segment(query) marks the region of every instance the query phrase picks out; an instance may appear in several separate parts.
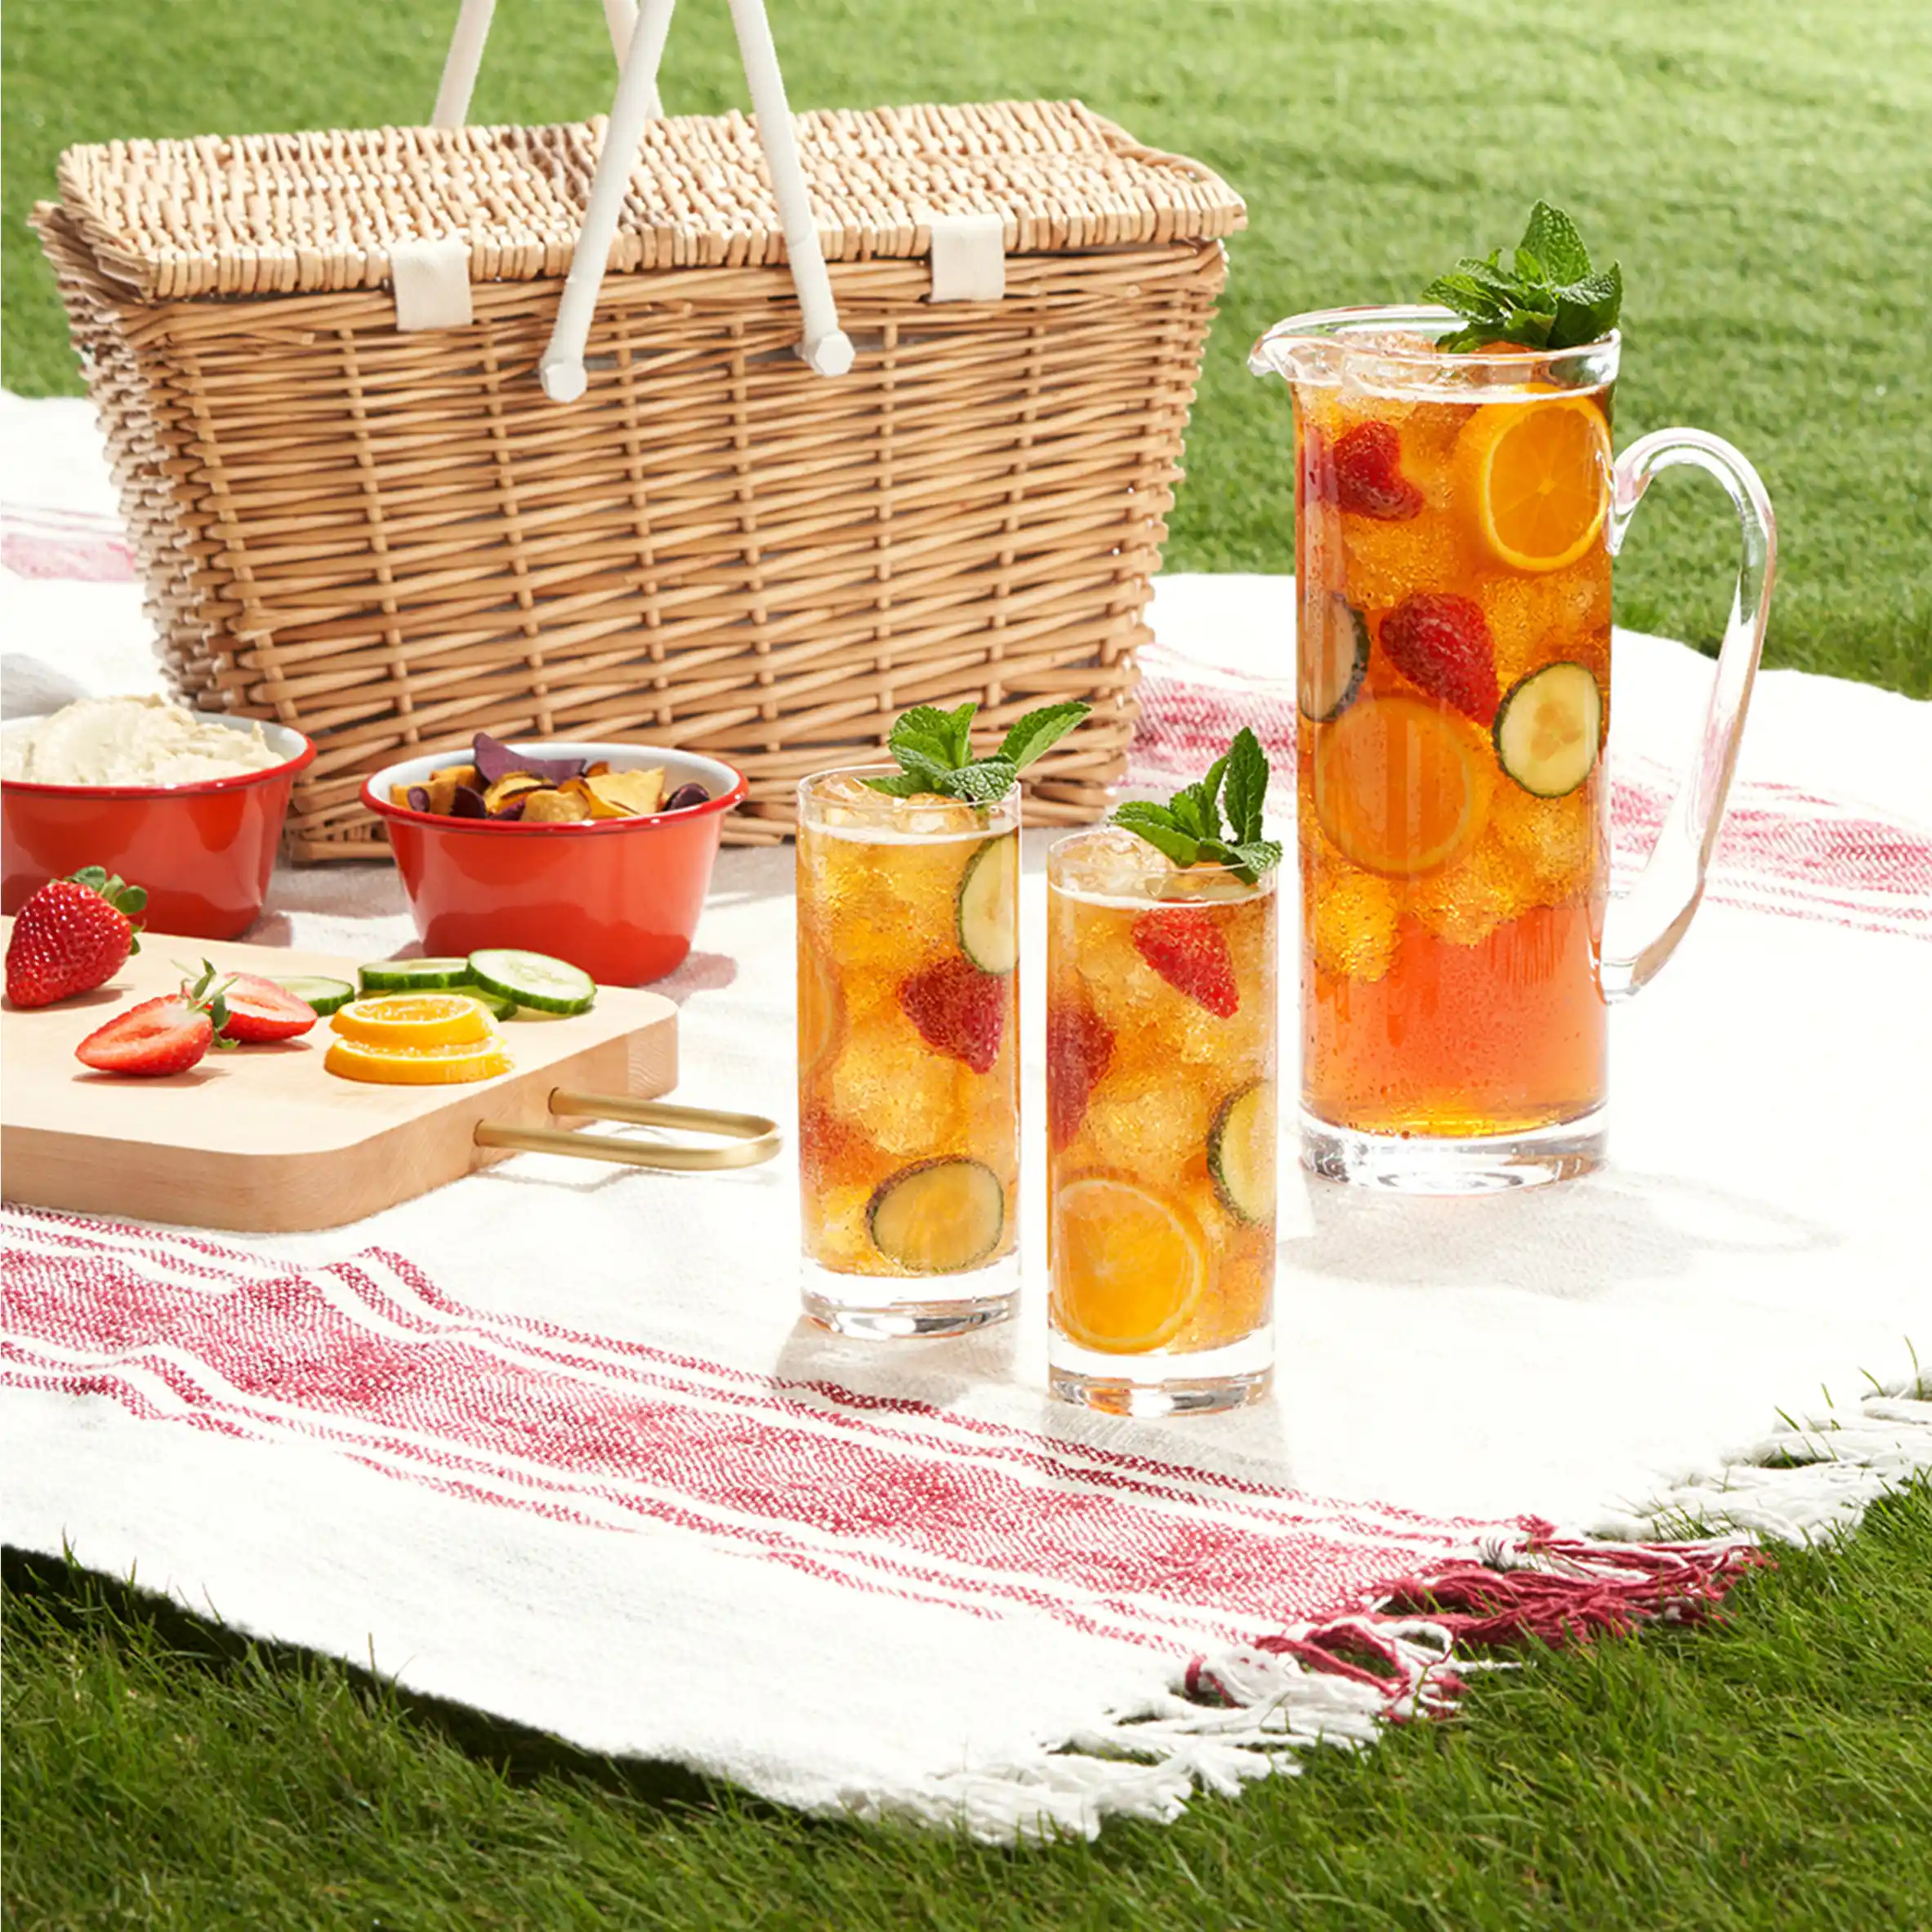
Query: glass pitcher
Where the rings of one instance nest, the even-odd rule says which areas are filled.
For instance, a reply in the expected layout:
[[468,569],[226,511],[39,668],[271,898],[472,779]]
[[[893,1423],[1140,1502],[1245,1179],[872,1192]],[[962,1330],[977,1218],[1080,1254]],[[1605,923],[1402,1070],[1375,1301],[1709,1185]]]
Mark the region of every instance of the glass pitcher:
[[[1461,320],[1433,306],[1313,312],[1276,324],[1254,346],[1250,371],[1283,377],[1292,390],[1296,432],[1299,853],[1302,899],[1302,1158],[1318,1175],[1427,1194],[1474,1192],[1568,1177],[1600,1163],[1605,1145],[1606,1006],[1644,985],[1678,944],[1697,907],[1721,820],[1767,618],[1776,547],[1772,508],[1752,466],[1726,442],[1694,430],[1664,429],[1610,453],[1618,336],[1559,351],[1502,347],[1451,355],[1433,346]],[[1602,756],[1611,712],[1611,564],[1651,477],[1683,463],[1715,476],[1738,509],[1743,555],[1696,764],[1633,890],[1609,902],[1608,785]]]

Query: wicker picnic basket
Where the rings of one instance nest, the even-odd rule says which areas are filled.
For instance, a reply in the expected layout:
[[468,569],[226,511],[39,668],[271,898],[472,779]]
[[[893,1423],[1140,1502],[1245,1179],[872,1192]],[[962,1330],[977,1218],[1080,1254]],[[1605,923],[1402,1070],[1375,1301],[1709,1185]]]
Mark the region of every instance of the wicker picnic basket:
[[[1202,349],[1241,202],[1200,164],[1147,149],[1076,101],[816,113],[785,120],[811,201],[804,231],[773,196],[769,115],[648,119],[627,171],[609,163],[608,274],[587,248],[576,400],[545,357],[597,176],[607,124],[400,129],[79,146],[61,158],[59,199],[35,211],[101,418],[168,679],[185,701],[297,725],[321,747],[290,813],[291,851],[307,859],[381,856],[381,831],[356,802],[362,775],[412,751],[463,745],[473,732],[675,743],[731,761],[751,780],[736,837],[783,837],[801,774],[866,756],[905,705],[977,699],[989,727],[1067,695],[1091,698],[1094,714],[1038,770],[1033,816],[1069,822],[1096,816],[1131,735],[1137,646]],[[815,232],[843,355],[821,357],[801,257]]]

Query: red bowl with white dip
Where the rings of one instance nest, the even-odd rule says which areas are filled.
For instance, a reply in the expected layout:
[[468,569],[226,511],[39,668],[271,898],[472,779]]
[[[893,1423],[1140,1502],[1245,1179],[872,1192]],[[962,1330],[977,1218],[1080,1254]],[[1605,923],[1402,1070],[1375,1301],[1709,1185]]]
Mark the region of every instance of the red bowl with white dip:
[[[178,783],[85,783],[0,777],[0,910],[12,914],[45,881],[97,865],[147,890],[144,930],[216,940],[239,937],[257,920],[265,900],[296,777],[314,761],[316,747],[301,732],[262,721],[260,734],[275,761],[265,768]],[[257,721],[192,713],[195,725],[234,731],[251,739]],[[47,721],[23,716],[0,725],[0,747]]]

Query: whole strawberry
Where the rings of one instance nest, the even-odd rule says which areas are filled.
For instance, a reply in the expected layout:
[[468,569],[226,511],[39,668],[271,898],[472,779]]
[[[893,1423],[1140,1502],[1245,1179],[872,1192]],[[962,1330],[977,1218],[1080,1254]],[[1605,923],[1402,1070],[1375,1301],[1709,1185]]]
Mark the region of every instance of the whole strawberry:
[[147,904],[145,891],[94,866],[42,886],[20,907],[6,955],[7,998],[17,1007],[40,1007],[102,985],[114,975],[137,948],[136,918]]

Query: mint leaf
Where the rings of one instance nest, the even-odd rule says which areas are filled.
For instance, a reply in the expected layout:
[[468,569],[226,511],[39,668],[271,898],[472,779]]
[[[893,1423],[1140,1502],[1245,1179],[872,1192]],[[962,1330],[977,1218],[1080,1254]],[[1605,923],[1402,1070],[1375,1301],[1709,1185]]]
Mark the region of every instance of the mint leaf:
[[1236,844],[1259,838],[1269,774],[1267,757],[1252,729],[1243,726],[1233,740],[1227,755],[1226,813]]
[[868,788],[889,796],[904,797],[927,793],[934,790],[933,785],[924,777],[915,772],[903,770],[898,773],[863,779],[862,782]]
[[997,756],[1020,770],[1035,761],[1090,713],[1091,706],[1082,701],[1070,701],[1040,708],[1024,715],[1008,730]]
[[1169,806],[1175,824],[1198,840],[1217,839],[1220,828],[1219,811],[1207,797],[1202,785],[1196,783],[1175,793]]
[[1506,271],[1501,267],[1500,250],[1484,259],[1463,257],[1451,272],[1434,279],[1424,292],[1424,300],[1450,308],[1465,326],[1438,339],[1437,346],[1446,352],[1460,353],[1501,341],[1530,348],[1568,349],[1600,340],[1617,326],[1623,289],[1618,266],[1593,273],[1587,249],[1568,216],[1539,199]]
[[957,715],[923,704],[909,709],[895,721],[888,738],[888,748],[909,770],[908,756],[917,758],[925,766],[942,771],[953,770],[966,760],[962,733]]
[[[1261,814],[1269,777],[1267,757],[1252,730],[1243,726],[1201,781],[1178,791],[1166,805],[1147,801],[1128,801],[1114,809],[1110,821],[1146,840],[1175,863],[1185,867],[1207,859],[1231,867],[1247,884],[1255,884],[1256,871],[1270,869],[1280,862],[1281,847],[1260,837]],[[1231,837],[1221,836],[1224,810]]]
[[1018,768],[1009,760],[997,756],[976,761],[944,774],[937,788],[945,795],[970,803],[984,805],[996,802],[1010,790],[1018,777]]
[[1581,346],[1598,340],[1615,327],[1620,310],[1622,289],[1620,265],[1614,263],[1607,270],[1565,286],[1557,291],[1557,307],[1547,346],[1559,348]]
[[1146,823],[1129,827],[1136,835],[1156,848],[1173,863],[1185,868],[1199,861],[1202,850],[1200,841],[1171,825]]
[[1592,273],[1590,256],[1573,223],[1568,216],[1540,199],[1534,205],[1516,256],[1519,270],[1525,253],[1533,257],[1551,283],[1560,285],[1580,281]]
[[1177,830],[1174,814],[1169,806],[1151,801],[1129,801],[1118,805],[1111,814],[1110,822],[1138,832],[1149,825],[1158,829]]
[[1220,827],[1220,801],[1229,762],[1228,754],[1223,754],[1211,767],[1198,787],[1207,801],[1209,822],[1215,836],[1219,837]]

